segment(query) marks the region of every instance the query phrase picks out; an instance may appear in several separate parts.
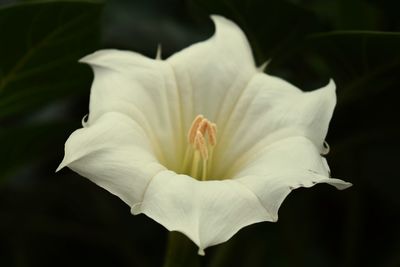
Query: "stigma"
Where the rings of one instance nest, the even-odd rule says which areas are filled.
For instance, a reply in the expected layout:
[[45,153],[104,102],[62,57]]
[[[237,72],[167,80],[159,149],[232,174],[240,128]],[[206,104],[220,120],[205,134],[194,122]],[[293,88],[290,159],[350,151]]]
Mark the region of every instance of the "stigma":
[[185,155],[183,165],[183,169],[182,171],[188,174],[194,178],[201,180],[207,180],[207,175],[210,171],[212,162],[213,150],[217,143],[217,129],[216,124],[210,121],[202,115],[197,115],[193,121],[187,135],[187,140],[188,144]]

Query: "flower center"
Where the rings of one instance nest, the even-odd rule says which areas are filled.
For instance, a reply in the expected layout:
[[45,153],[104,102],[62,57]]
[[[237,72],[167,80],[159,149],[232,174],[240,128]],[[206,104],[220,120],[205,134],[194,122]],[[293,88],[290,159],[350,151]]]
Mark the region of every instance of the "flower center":
[[187,135],[188,143],[184,158],[182,170],[183,173],[186,173],[195,178],[204,181],[207,177],[207,173],[209,173],[211,168],[214,147],[215,147],[217,141],[216,136],[216,124],[211,122],[202,115],[197,115],[193,121]]

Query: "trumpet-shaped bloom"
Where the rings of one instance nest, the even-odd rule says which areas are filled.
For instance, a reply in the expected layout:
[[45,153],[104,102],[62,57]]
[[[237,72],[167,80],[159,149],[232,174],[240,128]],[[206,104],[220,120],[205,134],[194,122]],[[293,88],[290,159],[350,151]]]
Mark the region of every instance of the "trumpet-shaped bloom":
[[310,92],[304,92],[284,80],[263,73],[255,64],[248,41],[238,26],[223,17],[212,16],[216,29],[215,33],[210,39],[193,45],[173,55],[165,60],[148,58],[133,52],[114,50],[101,50],[85,57],[80,61],[88,64],[93,68],[94,76],[90,99],[89,116],[83,127],[72,133],[65,145],[65,155],[59,169],[66,166],[117,196],[130,206],[133,214],[143,213],[161,224],[169,230],[182,232],[198,245],[200,254],[204,253],[204,248],[226,241],[242,228],[251,224],[264,221],[277,221],[279,207],[290,191],[299,187],[310,187],[319,183],[328,183],[340,189],[348,188],[350,184],[338,179],[330,178],[329,169],[324,156],[324,141],[336,101],[335,88],[333,81],[323,88]]

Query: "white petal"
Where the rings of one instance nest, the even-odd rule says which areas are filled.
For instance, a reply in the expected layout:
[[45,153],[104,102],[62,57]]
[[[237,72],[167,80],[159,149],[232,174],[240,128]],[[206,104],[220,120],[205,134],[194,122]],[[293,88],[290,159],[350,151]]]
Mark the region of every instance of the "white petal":
[[304,92],[284,80],[258,72],[252,78],[233,111],[226,121],[218,135],[219,140],[218,149],[216,149],[215,166],[217,166],[214,173],[215,177],[229,178],[226,171],[233,166],[237,166],[245,163],[251,155],[256,154],[261,149],[276,141],[292,136],[304,136],[310,139],[322,151],[325,138],[336,101],[335,86],[332,80],[325,88],[308,92]]
[[290,193],[290,191],[299,187],[310,187],[318,183],[327,183],[333,185],[339,189],[344,189],[352,185],[339,179],[329,178],[329,171],[324,158],[320,156],[318,151],[313,143],[308,139],[304,137],[291,137],[277,142],[265,148],[252,158],[233,178],[237,181],[248,187],[258,198],[266,209],[277,221],[278,215],[278,210],[285,197]]
[[234,235],[238,230],[247,225],[266,220],[272,220],[270,214],[266,211],[257,198],[248,188],[237,182],[232,180],[218,181],[210,181],[202,182],[185,175],[179,175],[170,171],[166,171],[158,174],[154,177],[148,187],[142,203],[133,207],[132,212],[135,214],[142,212],[161,224],[171,231],[180,231],[189,237],[199,248],[199,254],[204,255],[204,248],[224,242]]
[[127,115],[137,122],[142,126],[153,143],[157,145],[160,152],[157,156],[163,164],[172,168],[178,168],[179,160],[182,156],[185,139],[183,126],[181,122],[180,95],[177,89],[175,78],[170,65],[160,60],[154,60],[133,52],[114,50],[101,50],[82,59],[81,61],[90,64],[94,71],[95,78],[92,86],[90,100],[89,125],[104,113],[112,111],[120,112]]
[[175,54],[166,60],[172,65],[175,72],[176,78],[181,95],[182,110],[184,111],[183,118],[187,130],[196,115],[201,114],[218,125],[224,121],[227,116],[231,113],[250,79],[257,71],[249,44],[244,34],[238,26],[231,21],[219,16],[212,16],[215,26],[215,34],[209,39],[203,42],[197,43]]
[[158,163],[152,152],[152,147],[142,128],[134,121],[128,117],[119,113],[114,112],[105,114],[85,128],[79,129],[72,133],[65,145],[65,156],[58,170],[66,166],[100,186],[119,197],[126,203],[131,206],[141,201],[145,190],[151,178],[161,171],[166,169]]

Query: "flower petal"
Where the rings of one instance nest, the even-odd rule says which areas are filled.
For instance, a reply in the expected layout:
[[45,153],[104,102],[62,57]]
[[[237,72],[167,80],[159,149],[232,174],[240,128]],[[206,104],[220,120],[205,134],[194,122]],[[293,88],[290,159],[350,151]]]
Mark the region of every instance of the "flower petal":
[[179,175],[170,171],[165,171],[156,175],[152,180],[148,187],[142,203],[137,205],[132,208],[132,212],[135,214],[142,212],[164,226],[171,231],[179,231],[185,234],[199,247],[199,254],[204,255],[204,248],[224,242],[234,235],[237,231],[243,227],[254,223],[272,219],[261,204],[256,196],[247,188],[241,184],[232,180],[218,181],[199,181],[185,175]]
[[157,161],[152,152],[152,147],[142,128],[133,120],[122,114],[114,112],[110,112],[103,115],[87,127],[79,129],[72,133],[65,145],[65,157],[57,170],[67,166],[76,172],[121,198],[126,203],[131,206],[141,201],[145,190],[152,177],[161,171],[166,169]]
[[267,147],[256,155],[253,156],[252,160],[236,173],[233,179],[243,184],[256,195],[262,204],[276,221],[278,217],[278,210],[281,204],[290,191],[299,187],[310,187],[318,183],[327,183],[332,185],[339,189],[345,189],[352,185],[339,179],[329,178],[329,171],[325,159],[319,155],[319,152],[311,141],[304,137],[291,137],[277,142]]
[[258,73],[252,78],[235,108],[222,129],[219,133],[219,142],[215,160],[217,168],[214,173],[217,177],[230,178],[226,174],[227,170],[233,165],[243,164],[248,160],[250,155],[254,155],[261,149],[276,141],[293,136],[304,136],[310,139],[322,152],[323,144],[336,101],[335,86],[332,79],[328,85],[318,90],[308,92],[304,92],[284,80],[262,73]]
[[166,60],[172,65],[174,71],[181,96],[182,111],[184,111],[183,118],[184,124],[189,130],[190,124],[196,115],[201,114],[218,125],[224,121],[232,111],[251,77],[258,71],[255,65],[250,46],[245,35],[239,27],[231,21],[219,16],[212,16],[215,26],[215,34],[209,39],[203,42],[197,43],[175,54]]
[[163,61],[148,58],[133,52],[114,50],[100,50],[80,60],[91,65],[94,72],[94,79],[91,91],[88,125],[107,112],[116,111],[125,114],[141,125],[151,140],[158,148],[157,158],[166,166],[177,168],[182,155],[185,142],[183,125],[181,123],[180,96],[171,66]]

